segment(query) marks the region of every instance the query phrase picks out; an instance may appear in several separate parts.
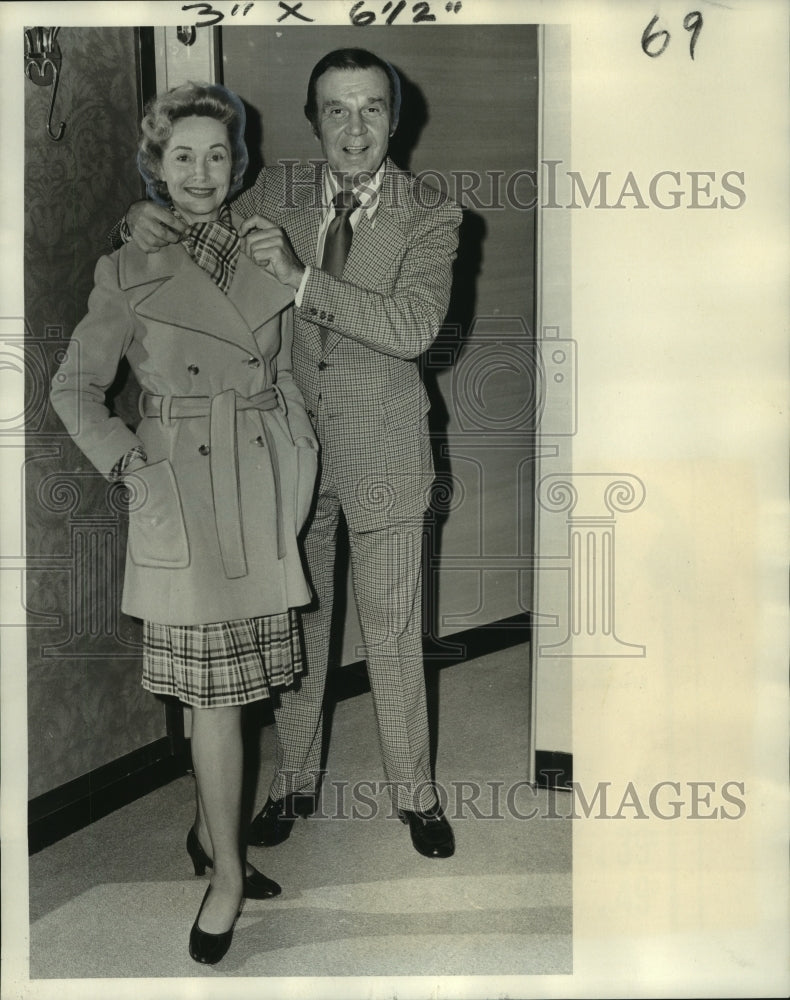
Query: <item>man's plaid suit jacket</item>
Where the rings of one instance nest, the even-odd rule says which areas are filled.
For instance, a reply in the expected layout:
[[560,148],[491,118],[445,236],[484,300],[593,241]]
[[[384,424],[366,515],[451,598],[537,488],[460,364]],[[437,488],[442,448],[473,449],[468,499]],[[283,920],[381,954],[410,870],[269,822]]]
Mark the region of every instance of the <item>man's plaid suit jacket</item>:
[[[436,338],[448,307],[461,212],[454,202],[387,159],[377,208],[372,220],[363,212],[357,225],[342,279],[312,267],[295,318],[293,374],[312,416],[322,411],[319,433],[325,466],[330,468],[350,529],[363,532],[423,517],[434,472],[427,418],[429,403],[416,360]],[[234,208],[245,218],[258,213],[283,228],[304,265],[314,265],[319,229],[323,215],[323,161],[286,162],[262,170],[254,186],[235,199]],[[318,327],[330,330],[323,347]]]

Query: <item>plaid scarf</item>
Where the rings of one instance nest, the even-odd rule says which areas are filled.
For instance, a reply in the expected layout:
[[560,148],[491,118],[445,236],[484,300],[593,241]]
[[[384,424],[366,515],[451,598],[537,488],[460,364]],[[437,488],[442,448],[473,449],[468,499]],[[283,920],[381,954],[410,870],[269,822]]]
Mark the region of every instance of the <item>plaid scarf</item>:
[[194,262],[207,273],[224,294],[228,295],[234,275],[241,245],[240,237],[233,226],[229,207],[223,203],[217,220],[190,224],[182,239],[183,246]]

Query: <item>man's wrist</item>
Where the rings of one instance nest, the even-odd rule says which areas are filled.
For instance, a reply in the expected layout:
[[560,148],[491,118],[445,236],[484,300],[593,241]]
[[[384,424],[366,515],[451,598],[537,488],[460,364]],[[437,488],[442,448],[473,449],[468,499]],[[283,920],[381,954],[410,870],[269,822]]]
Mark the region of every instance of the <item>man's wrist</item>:
[[296,290],[300,289],[304,280],[306,269],[304,266],[300,266],[295,268],[288,283]]
[[302,299],[309,275],[310,271],[310,267],[309,265],[302,268],[301,275],[299,282],[296,286],[295,304],[297,307],[301,306]]

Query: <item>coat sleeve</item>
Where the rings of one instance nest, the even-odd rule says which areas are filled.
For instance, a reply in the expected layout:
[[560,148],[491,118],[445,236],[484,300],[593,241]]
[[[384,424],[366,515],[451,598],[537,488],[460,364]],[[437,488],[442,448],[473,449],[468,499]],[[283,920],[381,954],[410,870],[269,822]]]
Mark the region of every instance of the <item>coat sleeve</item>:
[[318,442],[306,410],[302,395],[293,378],[292,370],[293,308],[289,306],[281,315],[281,348],[276,357],[277,373],[277,384],[287,404],[287,419],[291,435],[295,442],[300,438],[307,440],[300,442],[318,449]]
[[409,233],[398,276],[391,290],[383,291],[368,289],[334,277],[315,267],[311,268],[302,294],[300,313],[306,319],[320,323],[381,353],[407,359],[415,358],[425,351],[436,337],[448,309],[452,277],[452,266],[457,250],[461,210],[453,203],[449,201],[420,214],[413,231]]
[[95,284],[89,298],[87,315],[82,319],[73,332],[66,357],[53,378],[50,396],[52,405],[74,441],[99,472],[108,478],[116,462],[135,446],[143,447],[142,442],[117,416],[112,415],[105,402],[105,395],[132,340],[134,319],[126,299],[118,286],[117,255],[99,259],[95,271]]

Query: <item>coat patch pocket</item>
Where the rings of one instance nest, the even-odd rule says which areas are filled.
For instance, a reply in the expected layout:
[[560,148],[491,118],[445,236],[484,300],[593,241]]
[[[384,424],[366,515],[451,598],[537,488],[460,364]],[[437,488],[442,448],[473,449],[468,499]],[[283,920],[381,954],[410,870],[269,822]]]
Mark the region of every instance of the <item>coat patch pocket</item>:
[[172,465],[167,459],[142,467],[125,478],[131,493],[129,512],[128,548],[130,557],[136,565],[164,568],[183,568],[189,565],[190,558],[188,540],[179,491]]

